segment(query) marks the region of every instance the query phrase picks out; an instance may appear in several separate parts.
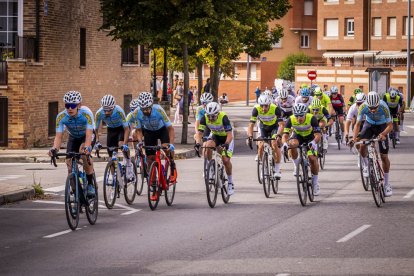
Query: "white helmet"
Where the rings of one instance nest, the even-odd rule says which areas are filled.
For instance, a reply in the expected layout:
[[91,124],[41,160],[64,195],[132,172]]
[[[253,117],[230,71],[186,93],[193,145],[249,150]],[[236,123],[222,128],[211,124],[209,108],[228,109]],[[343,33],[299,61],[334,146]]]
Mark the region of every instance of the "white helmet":
[[213,101],[214,99],[212,94],[210,93],[203,93],[200,98],[200,102],[203,104],[207,104]]
[[138,104],[140,108],[147,108],[152,106],[153,102],[153,98],[151,93],[149,92],[141,92],[138,97]]
[[380,99],[380,98],[377,92],[373,91],[372,91],[368,93],[367,100],[366,100],[368,107],[377,107],[379,105]]
[[209,102],[211,103],[208,103],[205,109],[206,114],[209,115],[215,115],[219,113],[220,109],[220,105],[218,103],[214,102]]
[[270,90],[266,89],[262,94],[262,95],[271,96],[272,96],[272,92]]
[[258,104],[261,105],[270,105],[272,101],[272,97],[263,94],[259,96],[258,100]]
[[132,111],[136,109],[139,105],[138,103],[138,99],[133,99],[130,103],[130,110]]
[[366,99],[366,95],[363,93],[358,93],[356,96],[356,103],[363,103]]
[[112,95],[108,94],[109,95],[105,95],[101,100],[101,106],[102,106],[104,110],[112,110],[115,106],[115,99]]
[[296,116],[302,116],[306,114],[307,113],[307,109],[308,109],[306,105],[302,103],[300,103],[296,104],[293,108],[293,114]]
[[279,95],[281,99],[285,99],[288,98],[289,93],[287,89],[282,89]]
[[72,103],[77,104],[81,103],[82,99],[80,92],[76,91],[69,91],[64,95],[63,99],[65,103]]
[[391,98],[394,98],[392,99],[396,98],[399,93],[398,92],[396,89],[392,89],[389,93]]

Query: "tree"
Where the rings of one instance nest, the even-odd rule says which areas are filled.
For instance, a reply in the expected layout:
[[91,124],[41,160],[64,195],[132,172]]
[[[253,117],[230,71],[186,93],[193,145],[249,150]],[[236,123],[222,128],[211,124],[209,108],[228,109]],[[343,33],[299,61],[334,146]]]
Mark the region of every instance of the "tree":
[[292,54],[286,57],[282,62],[279,68],[278,73],[278,77],[281,79],[289,80],[290,81],[294,81],[295,75],[295,66],[296,64],[305,63],[309,63],[311,62],[311,58],[303,53],[302,52],[298,54]]

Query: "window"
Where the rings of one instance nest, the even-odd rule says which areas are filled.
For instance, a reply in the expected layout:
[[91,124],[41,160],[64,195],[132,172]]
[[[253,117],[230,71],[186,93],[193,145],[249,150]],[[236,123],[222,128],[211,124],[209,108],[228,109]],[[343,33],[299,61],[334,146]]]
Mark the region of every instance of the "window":
[[[403,35],[407,36],[408,34],[408,17],[406,16],[404,16],[404,23],[403,28],[404,26]],[[412,37],[413,35],[413,18],[411,15],[410,20],[410,29],[411,27],[410,33]]]
[[346,36],[354,36],[354,18],[348,18],[345,20],[346,24]]
[[1,1],[0,4],[0,52],[13,52],[16,44],[16,37],[18,34],[18,0],[10,0],[8,1]]
[[329,3],[339,3],[339,0],[324,0],[324,2]]
[[309,43],[310,37],[309,33],[306,32],[302,32],[300,38],[300,48],[309,48]]
[[325,36],[328,37],[338,37],[338,19],[326,19],[325,22]]
[[130,113],[130,104],[132,100],[132,94],[125,94],[124,97],[124,110],[126,115]]
[[388,17],[387,22],[388,20],[387,27],[387,35],[390,36],[396,36],[396,18],[394,17]]
[[48,105],[48,137],[56,135],[56,118],[58,114],[58,102],[56,101],[54,102],[49,102]]
[[381,36],[382,29],[381,26],[381,18],[373,18],[372,21],[372,36],[379,37]]
[[280,37],[279,40],[277,43],[273,43],[272,46],[274,48],[282,48],[282,40]]
[[138,53],[137,48],[131,47],[129,48],[122,48],[121,53],[121,58],[122,64],[138,64]]
[[140,64],[143,64],[148,65],[149,63],[149,54],[150,52],[148,46],[141,45],[139,46],[140,58]]
[[307,16],[312,16],[313,14],[313,0],[305,0],[304,3],[304,15]]
[[80,28],[80,65],[81,67],[85,67],[86,65],[86,28]]
[[340,93],[343,95],[345,95],[345,86],[344,85],[340,85]]
[[250,79],[252,80],[256,80],[257,78],[257,72],[256,68],[257,70],[256,64],[250,64]]

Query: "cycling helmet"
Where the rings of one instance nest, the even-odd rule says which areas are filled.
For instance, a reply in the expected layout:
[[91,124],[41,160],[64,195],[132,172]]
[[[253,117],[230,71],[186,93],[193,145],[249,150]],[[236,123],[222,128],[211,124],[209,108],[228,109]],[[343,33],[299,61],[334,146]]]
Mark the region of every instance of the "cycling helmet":
[[330,90],[331,93],[334,94],[338,93],[338,87],[336,86],[332,86]]
[[357,95],[358,93],[362,93],[362,90],[360,88],[356,88],[354,91],[354,95]]
[[203,104],[207,104],[213,101],[214,99],[212,94],[210,93],[203,93],[200,98],[200,102]]
[[367,100],[366,100],[368,107],[376,107],[378,106],[380,102],[380,98],[377,92],[373,91],[372,91],[368,93]]
[[308,97],[310,96],[310,92],[308,88],[306,87],[305,87],[301,89],[300,92],[300,93],[302,97]]
[[314,90],[314,95],[317,96],[322,96],[323,93],[320,87],[316,87]]
[[139,106],[138,101],[138,99],[133,99],[130,103],[130,110],[133,111]]
[[272,100],[272,98],[266,95],[262,94],[258,99],[258,104],[261,105],[270,105]]
[[316,108],[320,108],[322,105],[322,104],[321,100],[317,98],[313,98],[312,103],[311,102],[312,107]]
[[151,93],[149,92],[141,92],[138,97],[138,104],[140,108],[147,108],[152,106],[153,102],[153,98]]
[[70,103],[77,104],[81,103],[82,99],[80,92],[76,91],[69,91],[64,95],[63,99],[65,103]]
[[272,96],[272,92],[271,91],[267,89],[267,90],[264,91],[262,95],[271,96]]
[[309,88],[309,86],[307,84],[303,83],[302,83],[300,87],[301,88]]
[[288,98],[289,93],[287,89],[282,89],[282,91],[280,93],[280,97],[281,99],[285,99]]
[[366,95],[364,93],[360,93],[356,95],[356,103],[363,103],[366,99]]
[[112,110],[115,106],[115,98],[111,95],[107,94],[109,95],[105,95],[101,100],[101,107],[105,110]]
[[215,115],[219,113],[220,109],[220,105],[217,103],[215,102],[211,102],[207,104],[205,111],[207,115]]
[[292,83],[288,83],[286,86],[286,88],[288,91],[292,91],[294,88]]
[[396,98],[398,94],[399,94],[397,90],[393,89],[389,92],[391,98],[394,99]]
[[296,104],[293,108],[293,114],[296,116],[304,116],[307,112],[307,106],[305,104],[300,103]]

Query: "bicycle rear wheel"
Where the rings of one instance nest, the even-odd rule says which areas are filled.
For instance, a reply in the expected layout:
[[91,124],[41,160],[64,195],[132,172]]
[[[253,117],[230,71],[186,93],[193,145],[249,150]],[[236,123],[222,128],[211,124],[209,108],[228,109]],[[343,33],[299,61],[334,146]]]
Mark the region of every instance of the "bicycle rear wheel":
[[210,160],[207,166],[205,182],[207,198],[208,203],[211,208],[214,208],[216,203],[218,191],[218,186],[216,173],[215,160],[213,159],[211,160]]
[[136,166],[132,164],[132,168],[135,176],[133,181],[129,181],[127,177],[128,172],[127,174],[128,167],[126,167],[125,172],[123,179],[124,183],[124,196],[125,200],[129,205],[133,204],[136,195],[137,189],[137,184],[138,180],[137,175],[137,170]]
[[92,184],[95,190],[95,194],[94,198],[88,199],[90,198],[87,199],[88,203],[85,207],[85,211],[88,222],[92,225],[93,225],[96,223],[98,215],[98,187],[97,185],[95,173],[94,173],[92,178],[93,182],[93,184]]
[[381,196],[381,191],[379,179],[377,179],[376,168],[374,167],[375,165],[372,159],[370,159],[369,162],[369,170],[371,189],[372,193],[375,203],[377,207],[381,207],[382,203]]
[[265,152],[263,152],[262,157],[262,181],[264,193],[267,199],[270,195],[270,189],[271,185],[270,180],[270,170],[269,165],[268,154]]
[[301,159],[297,166],[296,176],[297,180],[297,186],[299,199],[302,206],[305,206],[307,202],[307,174],[305,174],[304,163],[303,159],[302,161]]
[[336,121],[335,125],[336,127],[335,138],[337,142],[338,148],[339,151],[341,148],[342,139],[341,138],[341,129],[339,123],[339,118],[337,118]]
[[[277,194],[278,190],[279,179],[278,178],[274,178],[272,173],[272,179],[271,177],[272,181],[271,180],[272,184],[272,189],[274,194]],[[272,163],[271,165],[273,169],[275,165],[275,163],[273,157],[272,159]]]
[[169,164],[167,165],[166,165],[164,170],[165,176],[166,186],[166,190],[164,190],[165,199],[168,206],[170,206],[173,204],[174,196],[175,198],[176,183],[172,183],[170,184],[169,180],[170,170],[171,172]]
[[320,166],[322,170],[324,169],[325,161],[326,150],[324,149],[323,144],[324,146],[324,142],[323,138],[319,139],[321,140],[320,145],[318,148],[318,157]]
[[[223,202],[226,204],[229,202],[230,196],[228,193],[228,181],[227,176],[225,172],[225,168],[223,167],[222,166],[219,170],[219,177],[221,184],[221,194]],[[233,188],[234,190],[234,187]]]
[[137,186],[136,191],[137,195],[141,195],[143,190],[144,184],[146,181],[146,165],[143,159],[142,159],[138,156],[137,155],[134,159],[134,164],[136,172],[137,180]]
[[[103,191],[105,204],[108,209],[112,209],[115,203],[117,195],[117,187],[118,183],[117,182],[117,178],[115,173],[116,167],[115,169],[115,164],[113,161],[109,161],[105,169],[103,184]],[[112,179],[112,183],[107,183],[111,181]]]
[[79,191],[76,186],[78,185],[75,175],[75,174],[71,173],[67,178],[65,188],[65,210],[67,221],[69,226],[71,230],[76,230],[77,226],[78,226],[79,220],[80,205],[79,198],[76,196]]
[[160,198],[162,191],[160,185],[160,181],[158,173],[158,169],[159,163],[155,160],[151,165],[149,171],[148,192],[148,200],[149,206],[151,210],[155,210],[157,208]]
[[365,191],[368,191],[369,189],[369,177],[364,177],[363,172],[363,168],[365,167],[364,163],[363,158],[360,154],[359,157],[359,162],[360,166],[359,166],[361,178],[363,187]]

